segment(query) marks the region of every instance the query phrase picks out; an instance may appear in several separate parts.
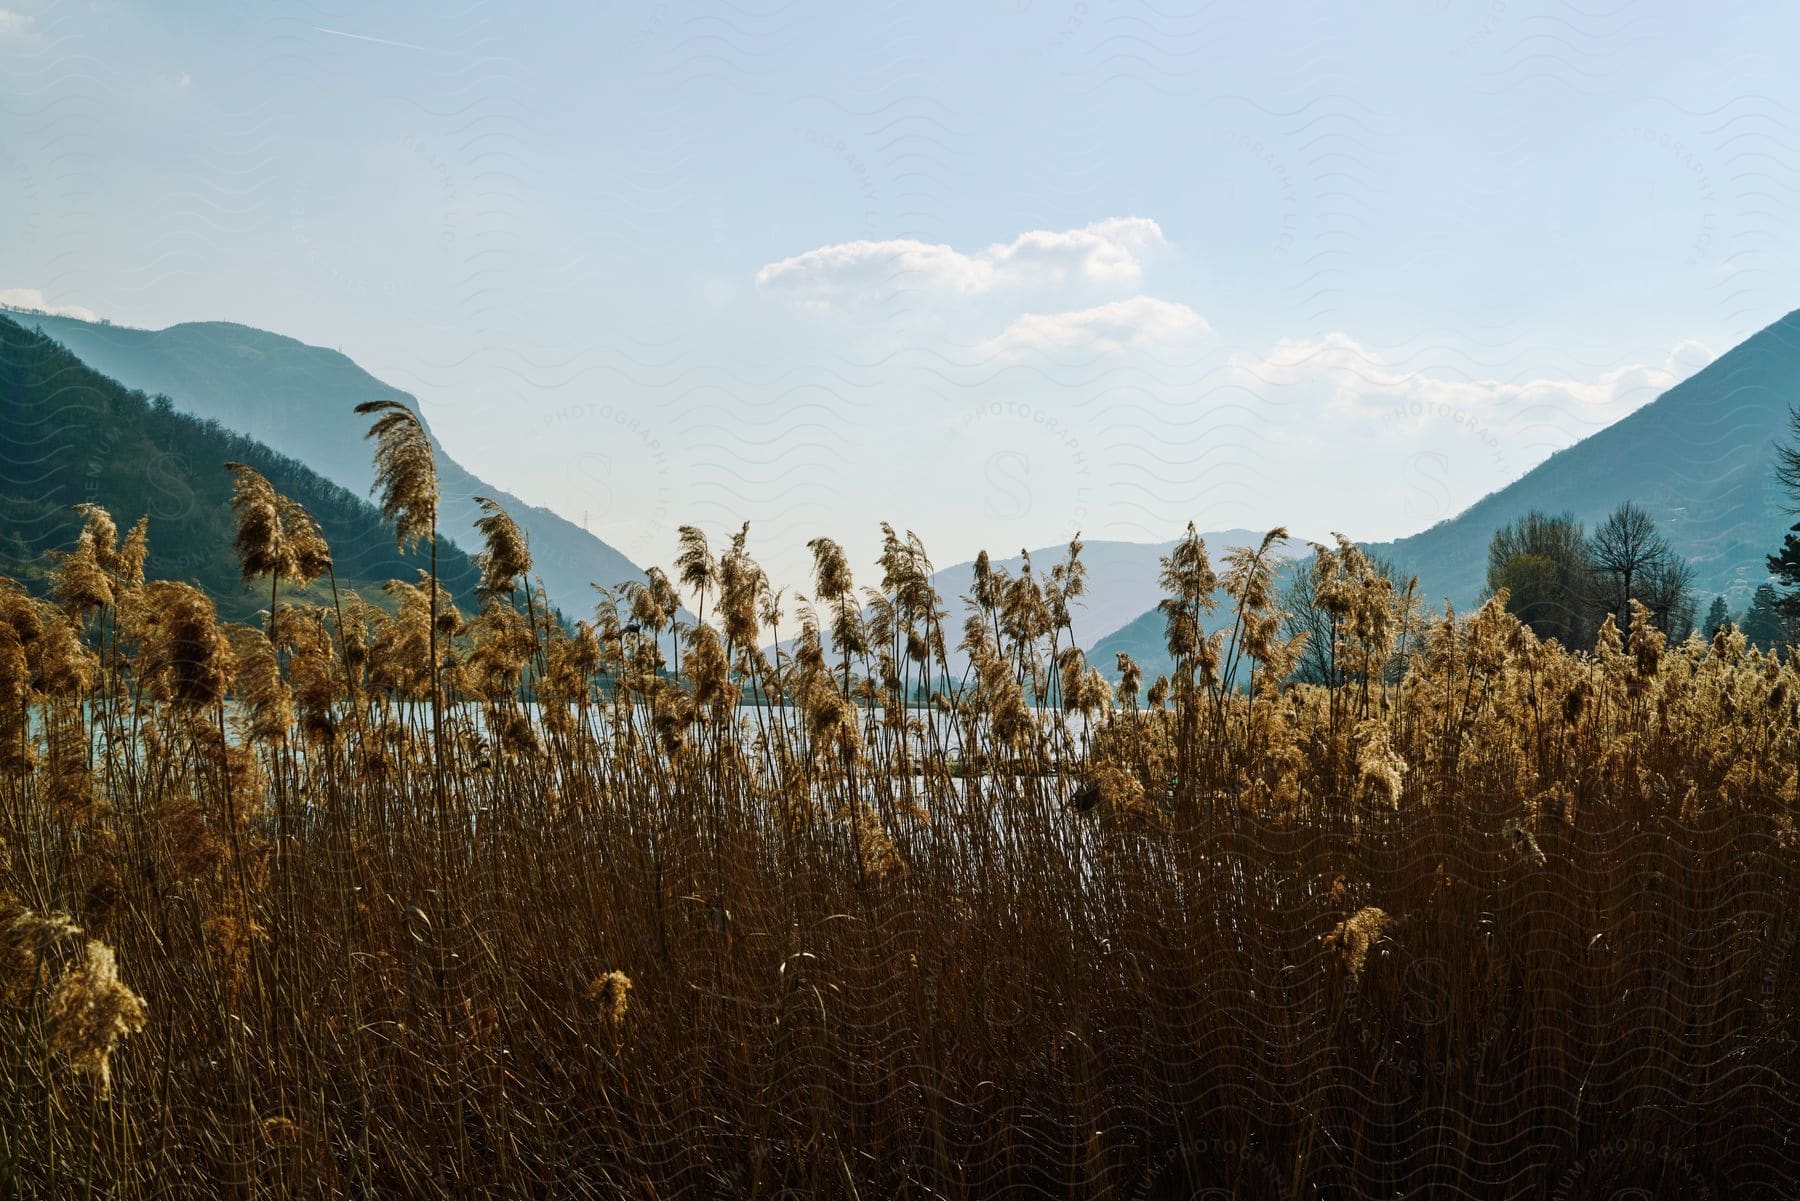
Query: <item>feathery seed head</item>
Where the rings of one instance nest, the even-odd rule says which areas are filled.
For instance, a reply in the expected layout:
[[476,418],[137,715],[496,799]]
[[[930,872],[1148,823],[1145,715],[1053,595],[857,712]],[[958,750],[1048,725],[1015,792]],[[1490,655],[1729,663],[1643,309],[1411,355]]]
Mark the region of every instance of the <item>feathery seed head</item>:
[[147,682],[155,699],[183,706],[209,707],[217,703],[226,693],[236,673],[236,657],[224,633],[217,626],[215,605],[203,592],[182,582],[159,580],[148,583],[125,617],[126,628],[140,644],[137,672]]
[[476,503],[485,514],[474,523],[484,542],[484,550],[474,557],[482,573],[478,590],[489,596],[502,596],[511,594],[518,581],[530,572],[532,562],[527,539],[522,529],[497,501],[486,497],[475,497]]
[[1389,914],[1379,907],[1366,906],[1341,922],[1323,937],[1322,945],[1325,949],[1337,951],[1341,961],[1354,980],[1360,981],[1371,949],[1393,923]]
[[228,462],[223,465],[234,475],[232,505],[236,518],[236,533],[234,545],[239,557],[243,578],[248,581],[264,576],[280,577],[290,573],[291,556],[283,530],[278,495],[268,480],[252,468],[237,462]]
[[332,554],[321,528],[304,506],[288,497],[278,494],[277,503],[283,532],[289,554],[286,574],[289,579],[303,586],[329,573],[333,566]]
[[821,602],[836,600],[852,593],[853,585],[850,569],[841,546],[831,538],[819,537],[807,542],[814,559],[815,594]]
[[628,1008],[628,994],[633,985],[631,979],[623,971],[613,970],[595,977],[588,985],[586,991],[587,1000],[596,1003],[602,1016],[616,1028],[623,1024]]
[[439,491],[434,451],[420,418],[402,403],[388,399],[357,404],[356,413],[376,416],[366,436],[378,442],[374,455],[376,478],[371,491],[380,491],[383,518],[395,524],[396,543],[402,550],[434,537]]
[[52,594],[68,613],[77,617],[115,604],[116,596],[113,584],[101,561],[101,554],[91,522],[80,534],[74,551],[54,553],[60,561],[55,577]]
[[88,940],[84,958],[65,972],[49,1005],[48,1020],[50,1047],[68,1058],[73,1071],[94,1077],[101,1095],[109,1093],[112,1078],[111,1058],[120,1039],[141,1030],[147,1021],[146,1003],[119,980],[113,950],[97,940]]

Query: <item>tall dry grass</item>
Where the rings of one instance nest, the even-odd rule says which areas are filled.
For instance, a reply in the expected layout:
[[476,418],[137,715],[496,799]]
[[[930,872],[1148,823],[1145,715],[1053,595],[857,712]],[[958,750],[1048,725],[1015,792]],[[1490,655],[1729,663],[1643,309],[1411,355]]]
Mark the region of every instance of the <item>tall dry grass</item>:
[[[0,584],[0,1195],[51,1197],[1415,1197],[1794,1196],[1800,1048],[1800,832],[1794,827],[1800,673],[1726,632],[1669,647],[1642,616],[1580,656],[1541,642],[1494,603],[1469,616],[1427,614],[1346,542],[1316,552],[1335,688],[1287,684],[1301,645],[1282,637],[1269,540],[1213,560],[1192,531],[1165,564],[1171,677],[1106,684],[1077,650],[1070,617],[1083,585],[1079,542],[1051,570],[1009,576],[982,560],[960,614],[934,592],[920,541],[885,528],[879,587],[857,590],[841,547],[817,539],[812,600],[775,593],[738,534],[721,553],[684,529],[678,583],[710,621],[682,630],[679,677],[658,648],[683,599],[662,573],[602,597],[594,621],[562,628],[525,584],[530,552],[497,504],[484,507],[483,611],[464,615],[431,579],[391,584],[387,604],[280,605],[279,580],[329,569],[328,549],[297,566],[290,533],[315,527],[240,473],[246,577],[267,577],[278,603],[262,627],[224,627],[193,588],[143,579],[144,527],[127,539],[96,509],[46,601]],[[382,444],[405,537],[436,537],[418,445]]]

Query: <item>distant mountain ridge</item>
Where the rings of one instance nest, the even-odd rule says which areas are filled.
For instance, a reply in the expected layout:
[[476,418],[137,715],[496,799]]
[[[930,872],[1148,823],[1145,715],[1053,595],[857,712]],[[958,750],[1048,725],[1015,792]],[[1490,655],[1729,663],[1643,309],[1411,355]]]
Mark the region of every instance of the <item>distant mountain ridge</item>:
[[[255,328],[228,322],[191,322],[150,330],[0,309],[20,324],[42,330],[101,373],[144,393],[168,395],[177,409],[218,422],[299,461],[358,496],[367,496],[373,476],[366,421],[352,414],[354,404],[373,399],[397,399],[425,419],[416,398],[375,378],[342,353]],[[595,599],[590,583],[612,586],[644,575],[626,556],[579,526],[542,507],[528,505],[507,490],[478,478],[449,455],[434,435],[441,492],[439,520],[442,535],[465,546],[477,544],[475,495],[492,497],[502,503],[528,534],[534,559],[533,574],[542,579],[551,601],[572,617],[590,615]]]

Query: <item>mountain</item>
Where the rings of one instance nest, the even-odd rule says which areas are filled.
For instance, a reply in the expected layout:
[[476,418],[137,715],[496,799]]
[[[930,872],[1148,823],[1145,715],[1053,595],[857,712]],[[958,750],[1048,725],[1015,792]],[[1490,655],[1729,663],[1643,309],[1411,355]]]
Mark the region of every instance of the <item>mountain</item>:
[[[1117,654],[1126,653],[1143,669],[1146,679],[1150,680],[1171,670],[1172,662],[1166,648],[1164,614],[1152,607],[1086,649],[1088,658],[1109,680],[1118,681]],[[1205,623],[1203,633],[1210,634],[1215,626]],[[1222,599],[1220,609],[1226,606]]]
[[[186,414],[102,375],[49,337],[0,315],[0,572],[41,593],[49,586],[47,551],[73,547],[83,523],[71,506],[92,502],[109,510],[123,532],[144,514],[150,517],[146,576],[194,582],[214,598],[224,618],[243,621],[270,603],[267,581],[244,584],[233,547],[232,480],[225,461],[245,462],[310,511],[332,547],[339,586],[378,600],[381,583],[393,577],[411,582],[430,560],[424,547],[403,554],[396,549],[393,532],[371,504],[292,459],[209,420]],[[476,567],[465,552],[441,540],[438,553],[440,579],[467,611],[475,608]],[[313,596],[328,596],[327,585],[314,585]]]
[[1751,337],[1690,378],[1614,424],[1557,453],[1512,484],[1484,498],[1455,517],[1408,538],[1365,548],[1392,560],[1402,575],[1418,575],[1425,597],[1448,599],[1464,610],[1477,602],[1484,591],[1488,543],[1499,528],[1532,510],[1571,513],[1591,530],[1620,504],[1630,499],[1648,511],[1673,547],[1695,569],[1695,592],[1703,610],[1710,595],[1723,594],[1739,610],[1766,576],[1764,557],[1778,548],[1792,521],[1773,476],[1774,444],[1785,436],[1789,404],[1800,402],[1800,311],[1795,311]]
[[[1775,443],[1787,435],[1788,405],[1800,402],[1800,310],[1752,336],[1696,374],[1614,424],[1553,455],[1512,484],[1485,497],[1456,516],[1410,537],[1363,547],[1374,556],[1391,561],[1399,577],[1418,576],[1422,595],[1436,605],[1447,599],[1464,612],[1478,604],[1485,590],[1487,548],[1496,530],[1528,512],[1571,513],[1591,530],[1622,502],[1633,501],[1648,511],[1675,551],[1695,570],[1694,593],[1703,612],[1711,595],[1725,594],[1733,609],[1743,609],[1755,587],[1766,579],[1765,556],[1777,549],[1793,520],[1773,476]],[[1150,609],[1096,643],[1089,655],[1109,671],[1115,650],[1129,650],[1151,677],[1168,668],[1160,614]]]
[[[424,418],[416,398],[373,377],[341,353],[255,328],[224,322],[183,323],[160,330],[143,330],[34,313],[15,315],[15,320],[42,330],[100,372],[149,395],[167,395],[179,410],[205,418],[277,449],[359,496],[367,496],[373,476],[366,421],[352,414],[354,404],[375,399],[396,399]],[[439,528],[450,539],[474,544],[475,495],[498,499],[527,533],[534,558],[534,575],[541,578],[552,602],[572,617],[590,614],[595,598],[589,582],[610,585],[642,577],[642,571],[615,548],[547,509],[528,505],[503,489],[476,477],[448,454],[434,436],[441,492]]]

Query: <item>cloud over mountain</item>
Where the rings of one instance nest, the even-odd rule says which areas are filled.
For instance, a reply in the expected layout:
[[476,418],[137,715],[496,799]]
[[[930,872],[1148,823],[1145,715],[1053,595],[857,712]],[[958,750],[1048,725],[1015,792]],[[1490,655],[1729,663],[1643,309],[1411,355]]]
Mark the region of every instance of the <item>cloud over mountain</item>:
[[1422,355],[1415,363],[1392,360],[1340,331],[1312,339],[1283,339],[1266,356],[1237,356],[1235,367],[1262,384],[1287,386],[1307,384],[1322,385],[1337,404],[1351,411],[1373,405],[1389,411],[1396,400],[1437,408],[1476,409],[1504,404],[1526,409],[1535,404],[1549,404],[1561,411],[1591,411],[1612,419],[1650,400],[1717,357],[1708,347],[1690,340],[1675,346],[1661,364],[1634,363],[1622,365],[1586,380],[1543,373],[1511,380],[1456,374]]
[[[52,304],[40,290],[26,288],[0,289],[0,308],[7,308],[27,310],[92,322],[99,321],[98,317],[93,311],[82,306]],[[10,14],[0,9],[0,33],[8,32],[3,19]]]

